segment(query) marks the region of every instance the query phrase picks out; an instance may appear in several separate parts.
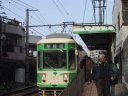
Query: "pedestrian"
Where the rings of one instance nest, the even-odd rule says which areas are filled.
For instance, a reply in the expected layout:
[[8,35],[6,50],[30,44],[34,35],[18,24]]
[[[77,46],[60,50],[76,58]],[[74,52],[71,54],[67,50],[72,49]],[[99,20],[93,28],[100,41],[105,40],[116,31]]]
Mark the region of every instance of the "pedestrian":
[[97,92],[98,96],[110,96],[110,80],[114,80],[115,79],[114,74],[111,74],[111,70],[110,65],[107,61],[105,54],[99,54],[98,61],[98,62],[94,64],[92,72],[92,77],[97,88]]
[[85,82],[90,82],[92,79],[92,74],[91,76],[92,72],[93,62],[91,58],[85,55],[81,62],[80,61],[80,66],[81,70],[83,67],[85,70]]

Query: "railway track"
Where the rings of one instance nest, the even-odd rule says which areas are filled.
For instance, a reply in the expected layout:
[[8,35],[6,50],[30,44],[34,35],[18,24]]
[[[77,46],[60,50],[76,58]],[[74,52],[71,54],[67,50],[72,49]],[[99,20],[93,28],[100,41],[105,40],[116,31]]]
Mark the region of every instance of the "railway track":
[[35,85],[27,87],[26,87],[15,90],[2,93],[0,93],[0,96],[40,96],[40,92],[39,88]]

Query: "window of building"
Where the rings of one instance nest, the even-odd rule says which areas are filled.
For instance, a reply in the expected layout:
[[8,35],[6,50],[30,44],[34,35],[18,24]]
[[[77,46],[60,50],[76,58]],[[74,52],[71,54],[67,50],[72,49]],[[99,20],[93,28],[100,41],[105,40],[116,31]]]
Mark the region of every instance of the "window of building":
[[20,48],[20,53],[24,52],[23,51],[23,50],[22,46],[18,47]]
[[123,18],[123,24],[128,24],[128,1],[127,0],[123,0],[122,2],[122,6]]
[[118,33],[120,30],[120,12],[118,15]]

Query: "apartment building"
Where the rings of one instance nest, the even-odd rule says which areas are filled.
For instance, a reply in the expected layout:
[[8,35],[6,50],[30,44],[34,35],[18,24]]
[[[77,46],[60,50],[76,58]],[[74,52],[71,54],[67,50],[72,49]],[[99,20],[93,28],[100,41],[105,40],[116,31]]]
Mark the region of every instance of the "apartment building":
[[113,14],[113,25],[115,26],[116,30],[116,44],[115,49],[116,47],[115,55],[116,55],[115,57],[116,63],[120,70],[120,81],[122,81],[128,88],[128,70],[127,72],[128,66],[128,0],[116,0],[114,1]]

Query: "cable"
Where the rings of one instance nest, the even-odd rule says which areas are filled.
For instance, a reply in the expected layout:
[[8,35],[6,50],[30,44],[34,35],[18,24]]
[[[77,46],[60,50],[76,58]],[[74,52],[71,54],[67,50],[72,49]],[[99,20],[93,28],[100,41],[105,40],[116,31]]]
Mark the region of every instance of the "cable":
[[59,4],[61,5],[65,12],[69,17],[72,22],[73,20],[69,14],[69,12],[67,12],[67,11],[60,0],[58,0]]
[[[23,1],[20,0],[18,0],[20,3],[16,2],[14,0],[11,0],[16,3],[19,4],[24,7],[27,8],[28,6],[34,9],[38,9],[26,3],[24,3]],[[47,20],[44,17],[41,13],[40,11],[38,11],[41,17],[43,17],[43,20],[48,24]],[[34,11],[35,15],[40,18],[41,21],[42,22],[44,23],[41,18]],[[20,3],[22,3],[21,5]],[[24,5],[23,5],[24,4]],[[50,30],[50,29],[49,30]],[[50,32],[51,32],[51,31]]]
[[[13,6],[21,11],[24,11],[22,10],[14,5],[14,4],[11,3],[13,2],[10,2]],[[35,14],[37,16],[38,16],[39,19],[40,17],[35,13]],[[42,31],[42,29],[39,29],[38,27],[38,29]],[[41,19],[38,21],[42,21],[43,22]],[[30,23],[30,24],[34,25],[35,23],[34,24]],[[9,3],[9,0],[5,0],[8,1]],[[23,7],[25,7],[24,5]],[[11,11],[11,10],[10,9],[10,11]],[[35,20],[35,19],[34,18],[34,20]],[[36,30],[36,32],[37,32],[37,31]],[[51,32],[51,31],[50,30],[50,32]],[[39,32],[38,31],[38,33],[39,33]]]
[[85,19],[85,15],[87,4],[87,0],[85,2],[84,12],[83,19],[82,23],[84,23]]
[[24,5],[20,3],[13,0],[10,0],[17,4],[21,6],[27,8],[25,9],[29,8]]
[[[20,18],[24,20],[24,18],[23,18],[12,11],[4,6],[3,5],[4,8],[16,15]],[[32,28],[30,29],[32,29],[38,33],[40,34],[42,33],[40,33],[34,29]],[[41,35],[46,36],[44,34]],[[41,31],[42,31],[42,30],[41,29]]]
[[29,29],[31,30],[32,29],[33,30],[45,37],[47,37],[45,35],[39,32],[33,28]]
[[18,9],[23,12],[25,11],[17,7],[13,4],[11,4],[13,3],[7,0],[4,0],[10,4],[14,5],[12,6]]
[[47,24],[48,24],[47,20],[45,18],[41,13],[42,12],[38,11],[41,17],[43,17],[43,18],[46,23]]
[[52,1],[57,8],[61,14],[65,19],[65,20],[69,21],[68,20],[65,16],[61,9],[59,7],[57,3],[53,0]]
[[2,7],[3,7],[7,10],[11,12],[15,15],[24,20],[24,18],[23,18],[19,15],[12,11],[6,7],[2,5]]
[[25,5],[30,7],[34,9],[38,9],[28,4],[23,2],[24,1],[18,0],[20,2]]
[[44,24],[43,20],[35,13],[37,12],[32,12],[35,14],[33,15],[37,15],[36,16],[41,23]]

